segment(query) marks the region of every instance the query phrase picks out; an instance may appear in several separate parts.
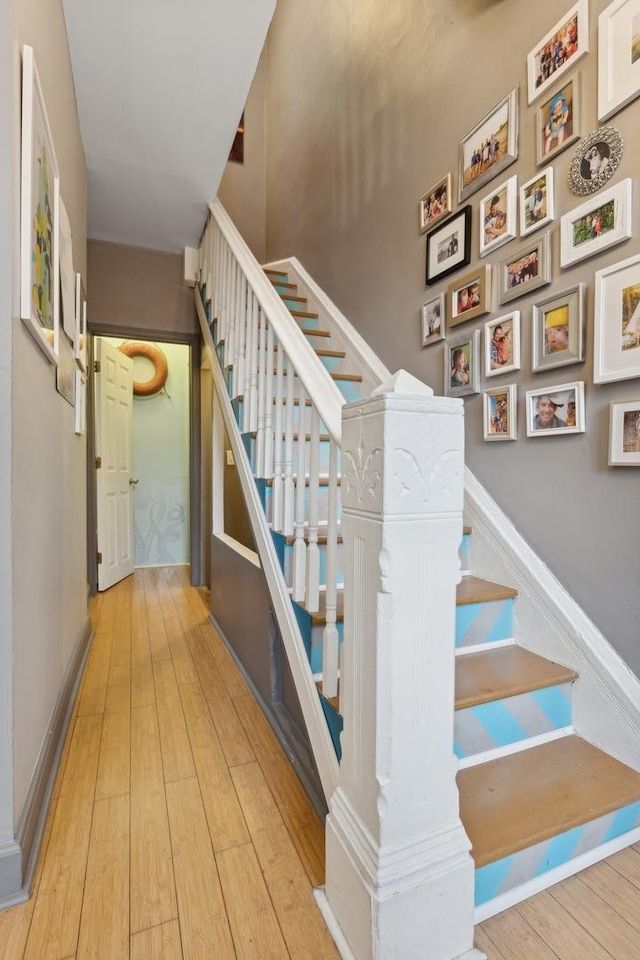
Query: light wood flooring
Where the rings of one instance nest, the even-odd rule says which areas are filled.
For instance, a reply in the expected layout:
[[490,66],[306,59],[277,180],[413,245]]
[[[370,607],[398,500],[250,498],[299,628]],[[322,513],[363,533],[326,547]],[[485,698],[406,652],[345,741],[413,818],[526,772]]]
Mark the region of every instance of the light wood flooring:
[[[5,960],[286,960],[337,960],[338,955],[313,901],[311,889],[323,882],[324,830],[270,728],[212,624],[199,592],[189,586],[186,567],[140,571],[94,601],[93,618],[96,635],[67,737],[31,899],[0,914],[0,959]],[[493,960],[640,960],[640,845],[627,849],[476,928],[476,944]]]

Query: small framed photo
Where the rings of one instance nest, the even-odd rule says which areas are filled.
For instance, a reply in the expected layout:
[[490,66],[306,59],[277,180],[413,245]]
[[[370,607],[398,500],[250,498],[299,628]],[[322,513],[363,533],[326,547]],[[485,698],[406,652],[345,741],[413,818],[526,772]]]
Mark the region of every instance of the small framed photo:
[[498,274],[498,304],[503,304],[523,296],[536,289],[551,282],[550,231],[545,231],[516,249],[508,256],[499,261],[497,266]]
[[447,326],[454,326],[482,315],[488,312],[490,308],[490,266],[486,264],[468,273],[454,282],[450,283],[447,289]]
[[513,176],[492,191],[480,201],[479,214],[480,248],[480,256],[485,256],[493,250],[513,239],[516,235],[516,206],[517,178]]
[[554,220],[554,197],[553,168],[549,167],[520,187],[520,230],[521,236],[525,236],[546,225]]
[[526,402],[527,437],[550,436],[585,432],[584,382],[574,382],[528,391],[526,392]]
[[427,231],[451,211],[451,175],[449,172],[419,199],[419,228],[421,234]]
[[458,336],[445,341],[444,396],[457,397],[479,393],[479,353],[480,331],[476,329],[463,336]]
[[483,397],[483,437],[485,441],[515,440],[517,436],[517,398],[516,383],[485,390]]
[[75,378],[75,400],[74,423],[74,432],[79,435],[84,435],[86,427],[86,377],[80,370],[76,369],[74,374]]
[[596,254],[631,237],[632,222],[632,179],[627,178],[595,197],[590,199],[561,217],[561,267],[566,267]]
[[581,119],[579,89],[579,76],[574,76],[541,101],[536,110],[536,141],[537,165],[541,166],[577,140],[581,133],[580,124]]
[[640,0],[615,0],[599,15],[598,26],[598,118],[601,122],[606,120],[636,98],[640,93]]
[[75,358],[81,370],[86,372],[87,342],[87,300],[80,272],[75,274],[75,323],[76,327],[75,342]]
[[426,284],[431,285],[460,268],[469,264],[471,249],[471,222],[472,210],[471,205],[467,205],[427,235],[426,270]]
[[579,362],[584,359],[584,303],[586,286],[583,282],[569,289],[537,302],[532,307],[533,353],[532,368],[534,372],[540,372],[548,369]]
[[609,455],[608,464],[614,466],[640,466],[640,399],[627,401],[612,402],[610,406]]
[[589,50],[588,0],[579,0],[551,29],[530,52],[527,57],[528,93],[528,104],[532,103],[576,63]]
[[440,293],[439,295],[425,302],[422,306],[421,314],[422,322],[422,346],[428,346],[443,339],[444,335],[445,299],[444,293]]
[[516,310],[511,313],[484,323],[484,345],[485,377],[491,377],[510,372],[520,369],[520,312]]
[[595,192],[603,187],[613,175],[621,160],[623,151],[623,142],[620,134],[614,127],[600,127],[582,141],[572,156],[569,169],[568,184],[572,193],[579,196],[584,196]]
[[640,254],[596,272],[595,279],[594,356],[594,383],[600,383],[640,377]]
[[462,140],[459,145],[459,203],[470,196],[518,158],[518,88],[517,86],[490,111]]

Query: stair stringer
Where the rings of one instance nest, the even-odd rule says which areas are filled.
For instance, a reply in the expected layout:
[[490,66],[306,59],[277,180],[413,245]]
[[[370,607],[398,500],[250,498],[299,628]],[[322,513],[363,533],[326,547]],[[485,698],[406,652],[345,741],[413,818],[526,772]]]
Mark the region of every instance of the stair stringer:
[[634,769],[640,770],[640,682],[607,640],[525,540],[470,470],[465,466],[465,520],[473,529],[473,569],[479,575],[509,584],[519,589],[515,612],[515,631],[520,645],[574,669],[579,675],[573,690],[573,727],[579,735]]

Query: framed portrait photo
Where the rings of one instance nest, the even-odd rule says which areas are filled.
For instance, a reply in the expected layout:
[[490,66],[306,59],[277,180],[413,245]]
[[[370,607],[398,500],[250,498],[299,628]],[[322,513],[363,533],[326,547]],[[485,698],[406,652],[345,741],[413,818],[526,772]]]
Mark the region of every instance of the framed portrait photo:
[[551,282],[550,231],[545,231],[512,251],[509,256],[501,258],[497,266],[498,304],[504,304],[525,295],[538,288]]
[[471,205],[467,205],[445,221],[427,235],[426,260],[426,284],[431,285],[460,268],[469,264],[471,248],[471,222],[472,210]]
[[551,165],[520,187],[520,236],[525,236],[546,225],[554,220],[554,192],[553,169]]
[[595,192],[603,187],[613,175],[621,160],[623,151],[623,142],[620,133],[614,128],[609,126],[596,129],[579,144],[572,157],[569,168],[568,183],[571,192],[579,196],[584,196]]
[[484,326],[484,371],[487,378],[510,372],[520,369],[520,312],[516,310],[498,318],[486,322]]
[[561,220],[561,267],[566,267],[596,254],[631,237],[632,223],[632,178],[627,178],[597,196],[590,199],[563,216]]
[[598,119],[603,122],[624,107],[640,94],[640,0],[614,0],[600,15],[598,21]]
[[589,50],[588,0],[579,0],[548,32],[527,55],[528,103],[531,104],[565,73],[574,66],[581,57]]
[[540,166],[546,163],[577,140],[581,134],[581,120],[579,76],[576,75],[564,83],[562,87],[556,89],[542,100],[536,109],[535,121],[537,165]]
[[498,186],[480,201],[479,214],[480,256],[485,256],[493,250],[512,240],[516,235],[516,209],[517,177],[513,176]]
[[75,358],[81,370],[86,372],[87,354],[87,300],[81,273],[75,273],[75,322],[76,326],[75,345]]
[[517,86],[490,111],[459,143],[459,203],[470,196],[518,158],[518,88]]
[[612,402],[610,406],[609,447],[609,455],[608,464],[614,466],[640,466],[640,399],[635,400]]
[[584,382],[573,382],[527,391],[526,402],[527,437],[553,436],[574,433],[584,433],[585,426]]
[[516,384],[511,384],[485,390],[483,396],[483,440],[488,441],[515,440],[517,436],[517,395]]
[[448,173],[422,196],[419,201],[419,228],[421,234],[427,231],[450,212],[452,208],[451,185],[451,174]]
[[532,306],[532,325],[533,337],[532,368],[535,373],[548,369],[579,362],[584,359],[584,305],[586,286],[583,282],[569,289],[537,302]]
[[448,285],[446,301],[447,326],[454,326],[482,315],[489,311],[491,290],[490,286],[491,274],[489,265],[485,264],[459,278]]
[[441,340],[444,338],[445,302],[445,296],[443,292],[422,304],[421,314],[422,346],[428,346]]
[[640,377],[640,254],[598,271],[595,276],[594,358],[594,383],[600,383]]
[[444,369],[444,396],[457,397],[479,393],[479,353],[480,331],[476,329],[464,335],[445,340]]

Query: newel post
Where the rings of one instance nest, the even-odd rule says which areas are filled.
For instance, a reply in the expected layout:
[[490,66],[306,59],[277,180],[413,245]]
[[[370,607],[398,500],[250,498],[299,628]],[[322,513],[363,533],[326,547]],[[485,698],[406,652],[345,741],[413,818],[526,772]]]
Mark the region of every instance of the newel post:
[[474,869],[469,841],[460,820],[453,741],[455,588],[459,577],[458,549],[462,535],[463,481],[463,406],[460,400],[434,397],[432,390],[402,370],[367,399],[344,407],[342,444],[343,566],[345,577],[345,634],[339,701],[344,719],[340,784],[331,800],[326,833],[326,881],[324,910],[331,927],[337,922],[354,960],[478,960],[485,955],[473,950]]

